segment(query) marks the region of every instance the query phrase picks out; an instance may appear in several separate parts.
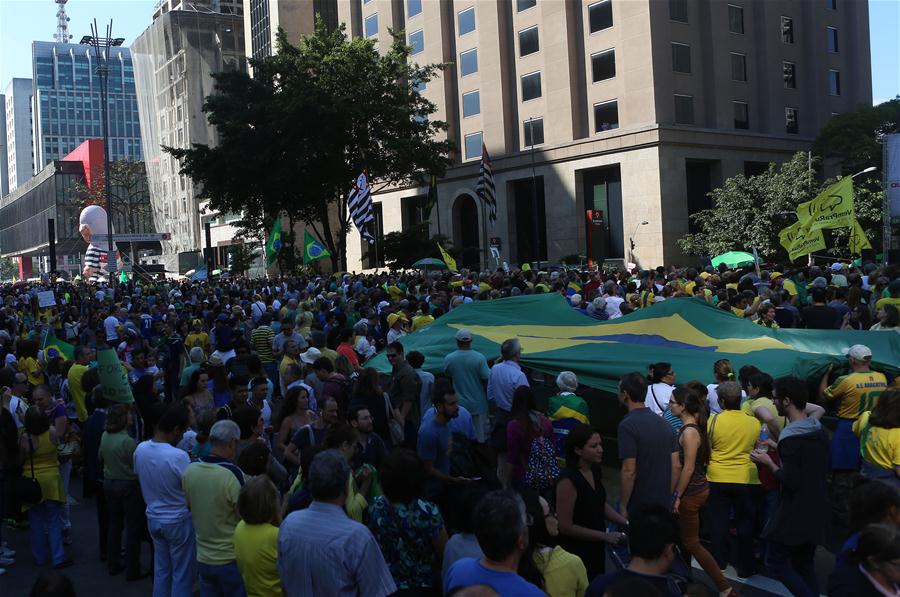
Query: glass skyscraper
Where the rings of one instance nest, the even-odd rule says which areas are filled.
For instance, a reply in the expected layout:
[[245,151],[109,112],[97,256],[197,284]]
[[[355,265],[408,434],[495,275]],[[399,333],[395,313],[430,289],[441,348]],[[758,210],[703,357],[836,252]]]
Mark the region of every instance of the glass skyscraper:
[[[35,170],[39,171],[52,160],[61,159],[87,139],[102,137],[100,80],[96,72],[96,58],[92,47],[74,44],[36,41],[32,43],[33,79]],[[111,48],[109,59],[109,87],[108,102],[110,160],[139,161],[143,159],[137,102],[131,53],[128,48]]]

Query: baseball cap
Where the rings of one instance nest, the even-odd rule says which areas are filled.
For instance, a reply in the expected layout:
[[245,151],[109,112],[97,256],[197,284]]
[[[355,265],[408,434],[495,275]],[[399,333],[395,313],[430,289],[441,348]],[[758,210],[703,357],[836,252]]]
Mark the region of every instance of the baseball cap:
[[217,316],[216,321],[228,322],[228,317],[225,313],[221,313]]
[[831,267],[832,271],[836,271],[835,272],[843,270],[843,266],[840,262],[836,262],[831,265]]
[[852,346],[848,349],[846,353],[849,358],[859,361],[864,360],[868,360],[872,358],[872,353],[870,349],[864,345],[858,344]]
[[323,355],[318,348],[310,347],[303,353],[299,355],[300,360],[307,364],[312,364]]
[[389,326],[392,326],[400,319],[406,320],[406,317],[401,313],[390,313],[387,318],[387,322]]
[[468,342],[472,341],[472,336],[471,331],[465,328],[460,328],[456,333],[455,337],[457,341],[464,342]]

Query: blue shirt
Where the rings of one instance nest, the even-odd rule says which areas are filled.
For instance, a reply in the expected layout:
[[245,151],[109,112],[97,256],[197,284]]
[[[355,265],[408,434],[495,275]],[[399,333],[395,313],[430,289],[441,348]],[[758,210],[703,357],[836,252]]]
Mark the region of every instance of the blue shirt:
[[[436,419],[432,418],[420,426],[417,445],[417,451],[420,458],[432,462],[434,468],[446,475],[450,475],[450,461],[449,457],[451,433],[449,425],[439,424]],[[441,490],[443,483],[437,479],[429,478],[426,485],[426,495],[433,495]]]
[[459,399],[461,407],[465,407],[471,414],[478,415],[487,413],[488,408],[484,385],[490,376],[490,371],[485,358],[481,353],[473,350],[456,350],[446,356],[443,364],[445,373],[453,379],[453,385]]
[[[459,408],[458,416],[449,422],[448,426],[451,433],[460,433],[471,440],[476,440],[476,434],[473,422],[472,416],[466,408],[460,405]],[[436,413],[436,409],[433,405],[432,407],[424,411],[422,424],[432,419]]]
[[528,381],[517,361],[504,361],[491,368],[486,397],[500,409],[507,412],[511,411],[512,397],[516,388],[529,385]]
[[484,567],[478,559],[472,558],[463,558],[451,566],[444,580],[444,593],[446,594],[458,587],[482,584],[489,586],[502,597],[546,597],[545,593],[513,572],[499,572]]
[[341,507],[333,504],[314,501],[308,508],[290,513],[279,528],[277,565],[285,595],[322,595],[355,597],[359,595],[382,597],[394,593],[397,588],[377,543],[367,527],[349,518]]

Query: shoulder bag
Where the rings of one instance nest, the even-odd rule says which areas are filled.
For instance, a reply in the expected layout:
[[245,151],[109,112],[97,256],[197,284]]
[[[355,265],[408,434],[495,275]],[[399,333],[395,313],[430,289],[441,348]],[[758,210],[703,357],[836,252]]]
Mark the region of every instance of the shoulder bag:
[[403,426],[396,418],[389,394],[385,393],[383,395],[385,403],[386,412],[388,419],[388,429],[389,427],[390,438],[395,445],[401,444],[405,438],[405,434]]
[[30,478],[23,476],[16,479],[14,490],[17,497],[22,504],[39,504],[42,500],[42,490],[40,484],[35,477],[33,461],[34,446],[31,435],[29,433],[28,440],[30,450],[29,455],[31,474]]

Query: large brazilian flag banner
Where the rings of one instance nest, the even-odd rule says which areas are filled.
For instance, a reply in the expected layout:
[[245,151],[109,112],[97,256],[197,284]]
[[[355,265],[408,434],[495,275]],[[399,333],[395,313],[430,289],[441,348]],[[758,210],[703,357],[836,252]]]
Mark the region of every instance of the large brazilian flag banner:
[[[716,308],[697,298],[678,298],[665,301],[618,319],[602,322],[576,312],[558,293],[515,297],[492,301],[474,302],[454,309],[431,324],[401,339],[406,352],[417,350],[425,355],[424,369],[436,374],[442,372],[444,356],[456,349],[455,333],[462,327],[473,333],[473,347],[491,361],[499,355],[500,343],[515,336],[522,342],[522,365],[550,374],[565,370],[574,371],[582,384],[615,393],[619,377],[630,371],[646,372],[649,364],[662,361],[671,363],[681,383],[693,379],[713,384],[713,365],[718,359],[729,358],[736,369],[751,363],[776,378],[787,375],[818,379],[829,364],[846,363],[845,351],[854,344],[865,344],[873,351],[873,368],[900,374],[900,334],[890,332],[784,329],[767,329]],[[386,373],[391,370],[382,352],[366,364]]]

